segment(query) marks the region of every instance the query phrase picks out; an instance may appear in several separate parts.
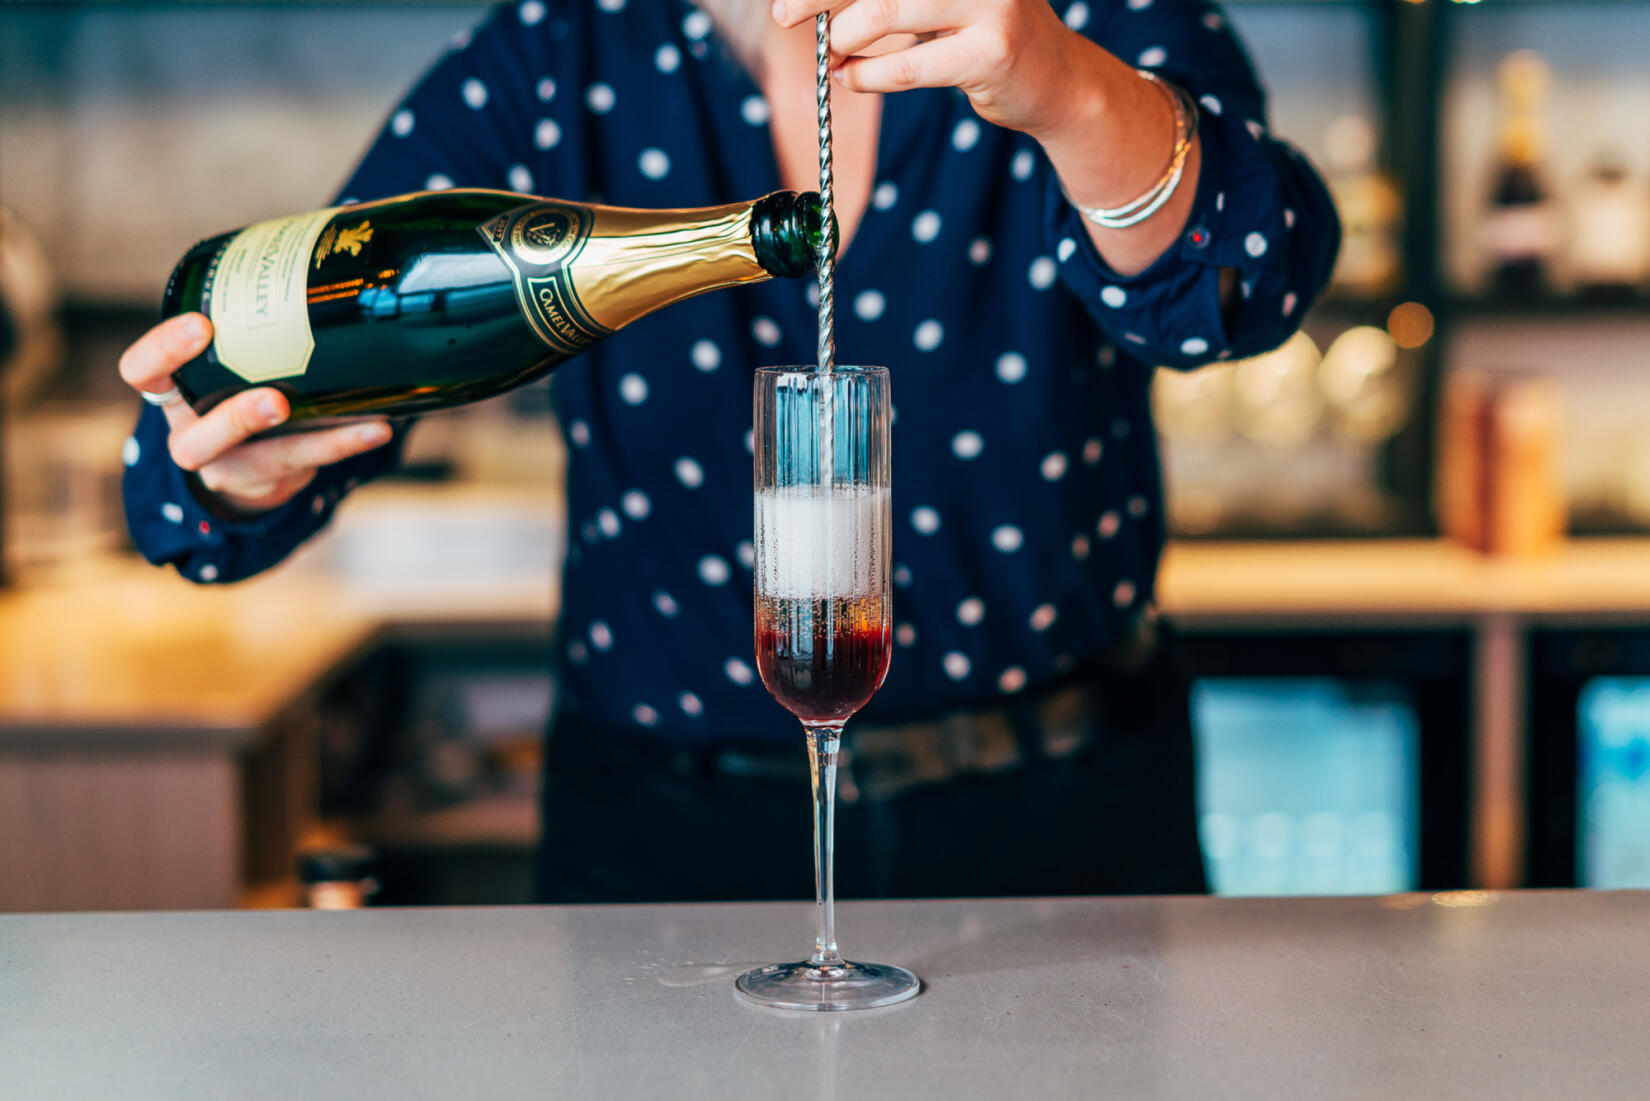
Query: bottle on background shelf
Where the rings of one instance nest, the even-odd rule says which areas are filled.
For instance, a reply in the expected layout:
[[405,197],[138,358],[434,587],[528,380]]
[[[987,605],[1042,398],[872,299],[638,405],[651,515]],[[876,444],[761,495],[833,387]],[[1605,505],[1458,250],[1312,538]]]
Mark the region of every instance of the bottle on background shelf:
[[1377,140],[1374,126],[1362,115],[1348,115],[1336,120],[1326,133],[1328,184],[1342,224],[1342,244],[1331,279],[1332,289],[1359,297],[1378,298],[1392,293],[1400,283],[1402,271],[1399,242],[1403,203],[1396,187],[1377,167]]
[[1448,537],[1483,554],[1538,557],[1555,549],[1566,534],[1568,511],[1563,475],[1562,426],[1565,406],[1558,382],[1549,376],[1532,371],[1485,371],[1467,368],[1454,372],[1445,384],[1442,403],[1436,497],[1440,527]]
[[1543,165],[1545,141],[1544,114],[1553,74],[1546,60],[1533,50],[1520,50],[1505,57],[1498,69],[1502,122],[1498,160],[1480,237],[1488,266],[1491,293],[1514,299],[1540,298],[1551,290],[1551,263],[1562,247],[1563,233],[1560,211],[1547,182]]
[[1579,293],[1592,299],[1623,300],[1632,298],[1650,274],[1650,194],[1641,178],[1631,173],[1622,155],[1608,150],[1596,157],[1583,181],[1574,189],[1570,204],[1573,235],[1570,251],[1570,262]]
[[166,288],[163,315],[200,310],[213,320],[216,336],[206,351],[175,374],[178,386],[198,412],[252,386],[274,386],[291,402],[290,428],[312,427],[356,417],[419,414],[477,401],[533,381],[630,322],[678,301],[707,291],[812,272],[822,229],[822,210],[816,193],[776,192],[756,201],[692,210],[642,210],[577,203],[500,191],[459,189],[417,193],[264,222],[196,244],[177,265]]

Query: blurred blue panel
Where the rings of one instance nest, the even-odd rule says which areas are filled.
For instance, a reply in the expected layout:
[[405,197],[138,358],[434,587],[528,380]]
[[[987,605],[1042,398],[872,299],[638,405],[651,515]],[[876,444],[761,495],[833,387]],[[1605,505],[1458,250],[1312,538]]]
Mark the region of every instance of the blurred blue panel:
[[1650,678],[1598,678],[1588,683],[1578,698],[1578,879],[1580,886],[1600,888],[1650,888]]
[[1200,679],[1192,693],[1197,742],[1200,835],[1213,890],[1222,895],[1371,894],[1415,889],[1417,881],[1418,823],[1418,725],[1414,710],[1396,684],[1321,679]]

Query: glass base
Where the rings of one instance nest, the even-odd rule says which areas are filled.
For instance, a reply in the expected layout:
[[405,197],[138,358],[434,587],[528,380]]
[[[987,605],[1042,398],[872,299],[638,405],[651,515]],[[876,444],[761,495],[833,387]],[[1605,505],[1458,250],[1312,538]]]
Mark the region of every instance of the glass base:
[[910,971],[891,965],[845,961],[839,965],[817,968],[807,961],[787,964],[774,964],[746,972],[736,980],[736,990],[746,1000],[772,1008],[808,1011],[833,1011],[871,1008],[895,1004],[913,997],[920,991],[920,980]]

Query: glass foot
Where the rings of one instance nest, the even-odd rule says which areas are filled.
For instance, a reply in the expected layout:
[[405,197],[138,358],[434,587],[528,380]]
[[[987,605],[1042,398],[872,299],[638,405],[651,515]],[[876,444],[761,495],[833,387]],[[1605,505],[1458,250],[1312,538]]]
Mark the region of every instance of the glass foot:
[[736,988],[741,996],[754,1003],[773,1008],[808,1011],[832,1011],[872,1008],[894,1004],[914,997],[920,990],[920,981],[911,971],[891,965],[845,961],[840,964],[817,968],[807,961],[770,965],[746,972],[736,980]]

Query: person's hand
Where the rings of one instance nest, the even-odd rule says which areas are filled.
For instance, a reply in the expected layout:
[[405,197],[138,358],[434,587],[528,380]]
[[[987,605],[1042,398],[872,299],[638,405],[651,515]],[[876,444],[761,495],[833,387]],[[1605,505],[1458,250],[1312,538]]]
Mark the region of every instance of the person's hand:
[[[1080,89],[1092,81],[1098,56],[1118,63],[1097,46],[1068,28],[1045,0],[775,0],[773,16],[782,26],[791,27],[830,11],[833,76],[847,89],[862,92],[891,92],[920,87],[955,86],[967,94],[977,113],[988,122],[1037,136],[1063,124]],[[884,38],[913,35],[917,41],[873,56],[861,56],[866,49]]]
[[[283,423],[291,411],[283,393],[272,388],[256,388],[233,396],[201,416],[179,397],[162,407],[170,428],[169,450],[178,466],[197,475],[201,485],[237,513],[253,513],[270,510],[290,500],[310,483],[318,469],[384,444],[392,437],[388,423],[381,420],[248,442],[250,436]],[[212,338],[211,322],[201,313],[177,315],[147,332],[125,351],[118,365],[123,380],[135,390],[161,394],[173,386],[172,374],[204,350]]]

